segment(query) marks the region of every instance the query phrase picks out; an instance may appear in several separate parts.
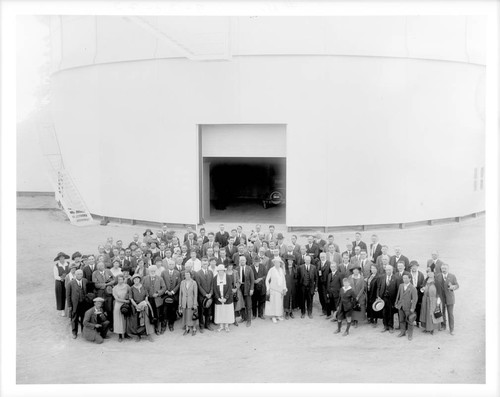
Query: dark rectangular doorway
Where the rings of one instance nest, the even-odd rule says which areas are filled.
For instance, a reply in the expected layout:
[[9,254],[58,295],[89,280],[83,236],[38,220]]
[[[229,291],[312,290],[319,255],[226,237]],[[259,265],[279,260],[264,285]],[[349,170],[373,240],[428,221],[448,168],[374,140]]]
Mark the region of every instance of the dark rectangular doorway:
[[260,222],[284,224],[286,220],[286,158],[266,157],[248,157],[244,158],[226,157],[205,157],[203,161],[203,168],[202,173],[204,178],[202,200],[202,219],[206,222]]

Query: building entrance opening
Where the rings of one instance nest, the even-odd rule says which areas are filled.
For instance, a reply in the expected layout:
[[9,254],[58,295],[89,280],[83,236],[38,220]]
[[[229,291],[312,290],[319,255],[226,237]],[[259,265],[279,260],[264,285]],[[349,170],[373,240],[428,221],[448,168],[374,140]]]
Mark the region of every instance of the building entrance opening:
[[253,158],[205,158],[203,163],[209,178],[209,213],[205,220],[209,222],[226,221],[280,223],[285,223],[286,199],[286,158]]

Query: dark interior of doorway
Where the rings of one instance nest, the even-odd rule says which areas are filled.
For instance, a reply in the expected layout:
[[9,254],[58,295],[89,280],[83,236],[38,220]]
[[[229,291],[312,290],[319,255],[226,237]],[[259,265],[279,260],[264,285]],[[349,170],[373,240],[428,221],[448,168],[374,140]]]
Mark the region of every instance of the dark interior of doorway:
[[[286,199],[286,158],[222,158],[206,158],[210,168],[210,221],[224,221],[239,220],[247,222],[264,222],[285,223]],[[282,199],[276,206],[268,199],[273,192],[279,192]]]

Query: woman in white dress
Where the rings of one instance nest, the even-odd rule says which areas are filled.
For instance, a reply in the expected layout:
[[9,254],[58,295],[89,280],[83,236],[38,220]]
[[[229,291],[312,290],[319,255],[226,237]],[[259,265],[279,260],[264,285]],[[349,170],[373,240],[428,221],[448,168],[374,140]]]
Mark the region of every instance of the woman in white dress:
[[285,276],[281,260],[276,259],[272,261],[274,265],[267,273],[266,282],[266,290],[269,298],[265,306],[265,310],[264,314],[267,316],[271,316],[274,323],[277,323],[277,320],[284,320],[283,315],[284,309],[283,302],[283,298],[287,291]]
[[217,275],[213,281],[213,285],[215,308],[214,323],[219,325],[218,333],[223,329],[227,332],[229,332],[229,325],[235,322],[233,299],[233,277],[226,274],[224,265],[221,264],[216,267]]

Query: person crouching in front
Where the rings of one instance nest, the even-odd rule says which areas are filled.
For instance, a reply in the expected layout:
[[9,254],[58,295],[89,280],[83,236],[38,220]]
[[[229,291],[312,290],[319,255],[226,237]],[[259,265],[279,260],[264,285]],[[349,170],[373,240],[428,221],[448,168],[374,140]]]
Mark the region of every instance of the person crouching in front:
[[356,302],[356,296],[352,288],[348,279],[344,277],[343,282],[343,286],[340,291],[340,296],[339,303],[337,311],[337,317],[338,329],[334,333],[336,334],[341,332],[342,321],[345,317],[347,323],[347,327],[342,336],[348,336],[350,327],[351,326],[352,314],[353,309]]
[[104,339],[108,339],[107,333],[110,325],[110,321],[108,321],[106,315],[102,309],[104,298],[96,297],[93,301],[95,306],[86,311],[83,322],[83,336],[86,340],[101,344]]

